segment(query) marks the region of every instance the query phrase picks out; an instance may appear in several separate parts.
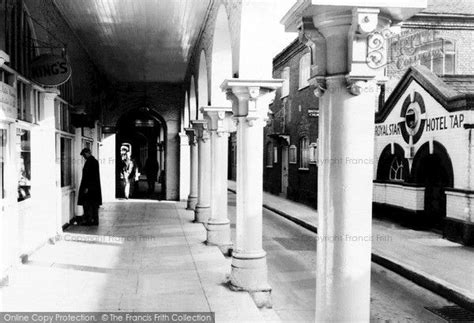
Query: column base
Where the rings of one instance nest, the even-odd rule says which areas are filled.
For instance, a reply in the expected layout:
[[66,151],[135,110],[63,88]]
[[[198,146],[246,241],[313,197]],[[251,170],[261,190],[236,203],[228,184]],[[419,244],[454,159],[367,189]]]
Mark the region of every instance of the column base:
[[211,220],[206,224],[207,235],[206,244],[211,245],[218,246],[221,251],[226,255],[231,255],[233,244],[231,240],[230,221],[222,222],[215,222]]
[[196,205],[195,210],[195,217],[194,222],[203,223],[207,223],[210,217],[210,206],[204,206]]
[[188,196],[187,202],[187,206],[186,209],[189,210],[195,210],[197,203],[197,196]]
[[258,307],[265,307],[270,308],[272,307],[271,296],[271,287],[268,283],[267,270],[266,253],[263,251],[260,253],[252,255],[247,254],[233,253],[232,260],[232,264],[229,285],[232,290],[241,291],[248,291]]

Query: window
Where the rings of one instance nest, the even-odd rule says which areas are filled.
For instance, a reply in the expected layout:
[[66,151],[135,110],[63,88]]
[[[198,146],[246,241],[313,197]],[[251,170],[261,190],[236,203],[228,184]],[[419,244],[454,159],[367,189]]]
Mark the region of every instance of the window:
[[31,180],[31,159],[30,142],[31,140],[30,135],[30,131],[25,129],[17,128],[17,154],[18,162],[17,160],[18,170],[18,195],[17,200],[20,201],[30,198]]
[[297,162],[297,147],[295,145],[291,145],[289,148],[289,163],[294,164],[298,163]]
[[306,53],[300,58],[299,65],[299,89],[306,88],[309,84],[308,80],[310,77],[310,53]]
[[59,130],[72,133],[73,131],[74,133],[73,128],[71,124],[70,119],[69,105],[59,100],[55,101],[55,111],[56,129]]
[[68,138],[60,137],[60,145],[61,167],[61,187],[70,186],[72,183],[72,140]]
[[31,87],[23,82],[19,81],[17,83],[17,115],[18,119],[29,122],[33,122],[33,114],[31,108],[31,104],[30,100],[31,90],[30,92]]
[[274,158],[273,154],[274,154],[273,144],[272,142],[268,142],[266,145],[266,167],[273,167],[273,162]]
[[302,137],[300,140],[300,168],[305,169],[309,168],[308,167],[309,161],[309,142],[307,137]]
[[310,144],[309,153],[310,157],[309,163],[312,164],[317,164],[318,158],[318,154],[317,143],[312,143]]
[[392,162],[390,167],[389,174],[389,179],[395,181],[402,181],[404,180],[403,175],[403,165],[402,161],[399,161],[397,157],[395,157]]
[[278,163],[278,147],[275,146],[273,149],[273,161],[274,163]]
[[5,167],[7,155],[6,154],[7,133],[6,129],[0,129],[0,199],[4,199],[5,197]]
[[283,80],[281,96],[282,98],[287,96],[289,95],[290,79],[290,69],[289,67],[285,67],[282,72],[281,75],[281,77]]
[[455,74],[455,46],[451,41],[447,41],[443,40],[442,47],[442,51],[438,50],[432,50],[431,45],[425,45],[420,47],[419,52],[423,53],[424,51],[425,55],[420,60],[420,64],[425,66],[429,69],[434,73],[439,75],[450,74]]
[[10,56],[10,62],[6,63],[8,65],[24,76],[29,76],[30,71],[29,66],[30,62],[35,55],[36,48],[33,36],[31,19],[29,17],[25,9],[22,1],[6,1],[5,9],[5,17],[4,21],[6,30],[5,35],[6,51]]
[[41,114],[40,116],[41,106],[41,92],[37,90],[33,90],[32,92],[33,106],[33,112],[34,122],[37,122],[41,120]]

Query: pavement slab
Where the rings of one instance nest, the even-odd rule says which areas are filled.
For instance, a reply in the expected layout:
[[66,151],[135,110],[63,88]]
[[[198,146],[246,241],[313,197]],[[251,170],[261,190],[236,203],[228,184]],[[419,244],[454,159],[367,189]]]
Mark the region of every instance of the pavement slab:
[[70,226],[59,238],[55,245],[47,244],[28,257],[28,262],[18,266],[12,275],[9,285],[0,289],[0,311],[173,311],[216,312],[217,322],[279,322],[278,316],[270,310],[263,312],[257,307],[248,293],[231,291],[226,284],[231,263],[217,247],[205,245],[206,229],[202,224],[193,222],[194,212],[185,210],[185,202],[163,202],[140,200],[119,201],[107,203],[100,210],[100,227]]

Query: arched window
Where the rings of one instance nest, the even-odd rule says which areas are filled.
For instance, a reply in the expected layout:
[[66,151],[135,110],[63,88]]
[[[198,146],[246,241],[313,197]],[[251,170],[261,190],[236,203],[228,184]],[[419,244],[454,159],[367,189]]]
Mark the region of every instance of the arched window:
[[10,62],[5,63],[24,76],[29,76],[30,72],[30,61],[36,56],[36,48],[35,39],[33,33],[33,25],[24,5],[23,1],[18,1],[10,2],[6,8],[5,26],[6,30],[5,38],[6,51],[10,56]]
[[299,145],[300,143],[300,168],[306,169],[307,167],[308,169],[309,161],[309,141],[307,137],[302,137],[300,140]]
[[310,77],[310,53],[308,52],[301,57],[299,63],[299,89],[306,88],[309,84],[308,80]]
[[404,181],[403,163],[400,159],[400,162],[396,156],[392,161],[389,172],[389,179],[395,181]]
[[266,145],[266,167],[273,167],[274,153],[274,147],[272,142],[268,142]]
[[281,75],[281,79],[283,79],[283,82],[281,91],[281,96],[282,98],[287,96],[289,95],[290,79],[290,67],[285,67],[282,72]]

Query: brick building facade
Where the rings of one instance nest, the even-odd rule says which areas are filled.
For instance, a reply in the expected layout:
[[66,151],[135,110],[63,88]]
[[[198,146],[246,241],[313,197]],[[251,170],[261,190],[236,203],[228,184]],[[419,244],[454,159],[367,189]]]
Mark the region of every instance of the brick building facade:
[[271,116],[265,129],[265,149],[264,189],[274,194],[282,194],[293,200],[302,202],[316,207],[317,167],[316,160],[318,129],[318,100],[314,95],[307,81],[310,63],[310,49],[296,39],[273,60],[273,77],[285,80],[283,88],[277,92],[273,103],[270,107],[271,111]]
[[[387,54],[383,67],[386,80],[379,83],[379,101],[373,103],[376,112],[374,166],[374,200],[376,208],[386,214],[402,214],[409,222],[432,228],[440,228],[448,238],[470,244],[472,240],[472,212],[473,180],[470,163],[472,122],[471,118],[474,62],[472,55],[474,40],[474,11],[471,3],[465,0],[454,3],[442,0],[431,0],[427,9],[405,22],[397,32],[390,31],[385,37]],[[306,55],[311,51],[296,39],[274,58],[273,77],[289,80],[289,88],[279,90],[271,107],[271,118],[265,130],[265,154],[264,189],[274,194],[285,194],[288,198],[317,207],[318,125],[318,100],[309,87],[301,86],[301,77],[306,77],[305,67],[300,67]],[[414,116],[424,123],[416,129],[424,128],[416,138],[410,138],[401,122],[413,117],[405,115],[409,105],[423,106],[423,111],[415,109]],[[392,130],[385,118],[395,113]],[[395,158],[398,163],[395,168],[390,164]],[[447,120],[445,124],[439,126],[440,119]],[[284,169],[288,159],[288,172]],[[409,100],[404,105],[403,99]]]

